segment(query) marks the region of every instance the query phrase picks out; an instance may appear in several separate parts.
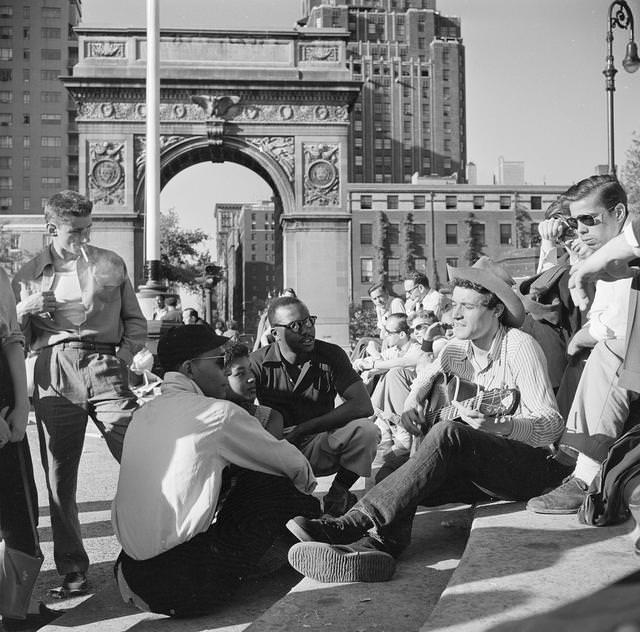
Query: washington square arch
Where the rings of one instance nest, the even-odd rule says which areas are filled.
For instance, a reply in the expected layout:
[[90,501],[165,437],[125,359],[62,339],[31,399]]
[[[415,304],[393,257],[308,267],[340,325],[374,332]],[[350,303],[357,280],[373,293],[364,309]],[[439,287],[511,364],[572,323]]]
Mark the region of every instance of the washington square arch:
[[[273,189],[281,232],[281,252],[275,254],[283,275],[282,285],[295,287],[318,319],[318,335],[343,345],[347,344],[350,271],[350,219],[346,198],[349,109],[358,96],[362,83],[353,81],[346,62],[346,35],[304,31],[231,33],[215,31],[163,30],[160,39],[160,67],[161,187],[182,170],[202,161],[241,163],[261,176]],[[94,214],[101,231],[100,242],[117,250],[126,259],[136,283],[142,283],[144,258],[145,96],[146,38],[144,30],[116,28],[79,28],[79,61],[64,83],[76,103],[79,147],[80,190],[94,200]]]

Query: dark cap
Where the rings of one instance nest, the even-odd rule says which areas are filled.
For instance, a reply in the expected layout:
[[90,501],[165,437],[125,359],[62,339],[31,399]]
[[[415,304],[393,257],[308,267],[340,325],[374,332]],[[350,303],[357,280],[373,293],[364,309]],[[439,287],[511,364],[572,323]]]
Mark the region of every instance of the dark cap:
[[230,341],[227,337],[216,335],[210,325],[181,325],[172,328],[161,337],[158,344],[158,359],[163,369],[167,371],[174,370],[183,362],[194,358],[204,353],[221,347]]

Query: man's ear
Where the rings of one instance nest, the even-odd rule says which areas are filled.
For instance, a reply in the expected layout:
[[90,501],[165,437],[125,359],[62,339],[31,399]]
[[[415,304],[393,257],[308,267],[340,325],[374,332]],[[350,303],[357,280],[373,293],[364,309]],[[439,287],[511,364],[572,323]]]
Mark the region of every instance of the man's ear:
[[503,303],[498,303],[494,309],[494,313],[495,313],[497,318],[499,319],[502,315],[504,312],[505,307]]
[[47,223],[46,226],[47,233],[52,236],[57,236],[58,232],[58,231],[57,227],[53,224],[51,223]]
[[623,203],[619,202],[615,207],[614,210],[616,214],[616,219],[618,223],[622,226],[626,219],[628,215],[627,209]]

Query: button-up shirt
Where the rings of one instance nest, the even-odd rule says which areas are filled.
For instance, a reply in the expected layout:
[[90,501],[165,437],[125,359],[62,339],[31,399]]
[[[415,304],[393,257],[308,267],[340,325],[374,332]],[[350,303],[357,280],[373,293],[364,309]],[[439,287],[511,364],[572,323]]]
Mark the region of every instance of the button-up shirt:
[[282,357],[277,342],[262,348],[250,354],[250,367],[256,378],[257,396],[260,403],[275,409],[283,415],[285,427],[292,426],[328,413],[334,409],[336,395],[342,395],[348,387],[361,379],[353,368],[346,354],[339,346],[316,339],[314,348],[308,361],[301,366],[299,374],[295,381],[287,370],[287,363]]
[[518,389],[520,393],[520,403],[513,417],[513,429],[508,438],[537,447],[547,446],[557,440],[563,432],[564,423],[556,404],[547,371],[545,357],[538,343],[529,335],[519,330],[500,326],[493,341],[488,353],[476,358],[474,352],[475,347],[469,340],[451,339],[435,360],[424,368],[413,383],[405,404],[405,410],[421,405],[428,397],[433,384],[440,373],[450,374],[488,389],[505,387]]
[[51,244],[18,271],[12,283],[17,303],[17,313],[28,343],[32,350],[59,343],[66,339],[81,339],[99,343],[119,345],[118,355],[127,362],[144,346],[146,335],[146,321],[141,311],[122,258],[112,251],[88,245],[84,247],[88,260],[81,256],[77,261],[77,271],[85,315],[85,321],[74,327],[56,320],[55,313],[27,314],[21,311],[21,302],[33,293],[51,290],[55,281],[54,253]]

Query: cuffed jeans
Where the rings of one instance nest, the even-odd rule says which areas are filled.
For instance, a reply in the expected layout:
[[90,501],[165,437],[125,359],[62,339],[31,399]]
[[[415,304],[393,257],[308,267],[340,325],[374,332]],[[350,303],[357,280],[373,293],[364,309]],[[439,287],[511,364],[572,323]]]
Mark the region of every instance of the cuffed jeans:
[[434,506],[455,502],[474,502],[481,499],[494,498],[513,500],[526,500],[557,486],[573,470],[550,458],[549,450],[532,446],[475,429],[459,421],[437,423],[427,434],[416,452],[401,466],[375,485],[352,509],[365,514],[373,523],[383,549],[395,556],[399,555],[410,543],[412,522],[418,505]]
[[[298,492],[289,479],[248,470],[237,468],[235,482],[220,508],[216,521],[207,531],[155,557],[140,561],[134,560],[123,551],[116,562],[116,576],[119,580],[123,594],[134,593],[134,604],[145,610],[173,616],[191,616],[211,611],[227,602],[242,580],[251,572],[277,536],[281,533],[287,520],[297,515],[314,518],[320,514],[320,505],[315,497]],[[119,569],[126,583],[123,587]]]
[[116,460],[120,461],[124,436],[132,415],[137,406],[137,401],[129,386],[126,366],[115,356],[71,348],[65,349],[60,345],[41,349],[34,368],[34,405],[40,441],[40,447],[48,488],[56,569],[62,575],[73,572],[86,572],[90,561],[83,546],[76,502],[78,468],[83,448],[87,419],[91,418],[106,441],[107,446]]

